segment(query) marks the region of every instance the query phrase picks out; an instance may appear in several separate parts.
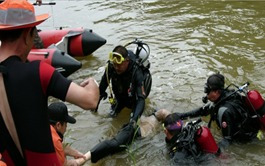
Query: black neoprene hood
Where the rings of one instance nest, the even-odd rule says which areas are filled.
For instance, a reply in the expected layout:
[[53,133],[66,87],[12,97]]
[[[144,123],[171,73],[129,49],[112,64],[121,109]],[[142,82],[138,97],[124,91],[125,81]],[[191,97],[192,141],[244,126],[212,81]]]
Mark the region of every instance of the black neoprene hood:
[[206,83],[209,87],[209,88],[213,90],[224,89],[224,83],[225,85],[224,76],[221,74],[215,74],[211,75],[207,80],[207,83]]

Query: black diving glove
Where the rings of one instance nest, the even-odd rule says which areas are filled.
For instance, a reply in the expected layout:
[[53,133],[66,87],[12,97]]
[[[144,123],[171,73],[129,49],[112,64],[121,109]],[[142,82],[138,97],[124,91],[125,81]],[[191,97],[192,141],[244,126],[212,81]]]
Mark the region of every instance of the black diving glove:
[[135,130],[138,126],[136,121],[132,119],[131,118],[129,124],[133,126],[133,127]]
[[178,113],[180,117],[182,120],[187,118],[188,117],[193,118],[201,116],[206,116],[210,114],[215,107],[215,106],[212,102],[208,102],[208,103],[201,107],[195,109],[191,111],[184,113]]
[[183,120],[188,118],[188,117],[192,118],[197,117],[203,115],[203,107],[198,108],[191,111],[184,113],[176,113],[180,118],[181,119]]
[[98,110],[99,105],[101,100],[103,99],[104,101],[107,97],[109,95],[105,92],[104,91],[101,95],[100,93],[100,97],[99,100],[97,104],[97,107],[93,110],[91,111],[93,112],[97,112]]

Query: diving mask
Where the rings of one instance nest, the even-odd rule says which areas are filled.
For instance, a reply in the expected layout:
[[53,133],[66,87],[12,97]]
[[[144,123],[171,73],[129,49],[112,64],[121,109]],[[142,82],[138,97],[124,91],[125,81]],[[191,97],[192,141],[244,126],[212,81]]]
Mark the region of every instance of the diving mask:
[[212,90],[207,83],[204,85],[204,93],[209,94],[211,91]]
[[109,56],[109,60],[112,62],[119,64],[121,64],[124,60],[125,62],[125,59],[120,53],[114,52],[110,52]]

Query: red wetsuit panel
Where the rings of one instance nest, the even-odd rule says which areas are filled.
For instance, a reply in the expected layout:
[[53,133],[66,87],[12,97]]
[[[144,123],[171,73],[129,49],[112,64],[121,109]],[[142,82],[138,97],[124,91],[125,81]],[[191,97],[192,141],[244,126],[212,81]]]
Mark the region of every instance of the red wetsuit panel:
[[42,61],[40,63],[40,79],[43,91],[44,94],[46,95],[47,88],[49,84],[49,82],[51,78],[54,71],[54,68],[48,64]]

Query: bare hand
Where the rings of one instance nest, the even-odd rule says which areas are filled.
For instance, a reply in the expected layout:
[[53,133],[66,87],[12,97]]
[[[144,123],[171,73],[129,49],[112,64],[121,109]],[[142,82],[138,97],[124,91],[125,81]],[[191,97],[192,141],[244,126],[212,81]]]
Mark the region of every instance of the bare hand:
[[97,81],[93,78],[88,78],[88,79],[84,81],[79,85],[83,87],[84,87],[90,83],[92,81],[94,81],[97,86],[98,86],[98,85]]
[[75,159],[82,158],[85,160],[86,160],[86,156],[82,153],[77,151],[74,155],[73,153],[73,156]]
[[86,159],[85,155],[77,150],[74,149],[70,146],[68,145],[64,147],[64,151],[67,156],[71,156],[75,158],[76,159],[81,158]]
[[79,164],[73,159],[69,160],[66,161],[68,162],[64,165],[71,166],[79,166]]

